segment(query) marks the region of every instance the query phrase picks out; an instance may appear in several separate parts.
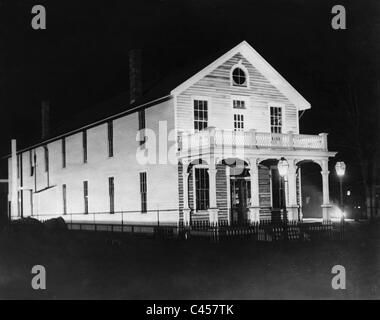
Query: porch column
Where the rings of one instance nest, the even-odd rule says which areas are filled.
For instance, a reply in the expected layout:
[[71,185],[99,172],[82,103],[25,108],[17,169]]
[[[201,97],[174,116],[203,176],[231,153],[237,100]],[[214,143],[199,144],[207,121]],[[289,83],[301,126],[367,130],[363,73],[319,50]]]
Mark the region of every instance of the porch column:
[[227,198],[228,222],[230,225],[231,221],[231,195],[230,178],[230,168],[227,164],[225,168],[226,170],[226,182]]
[[185,226],[189,226],[190,224],[190,211],[188,201],[188,179],[189,173],[187,172],[188,168],[188,165],[184,164],[183,165],[183,174],[182,172],[183,178],[183,225]]
[[323,215],[323,221],[327,221],[330,220],[330,212],[329,212],[331,207],[329,199],[329,176],[328,163],[328,159],[324,159],[326,160],[322,160],[321,165],[322,169],[321,173],[322,177],[323,197],[322,211]]
[[301,220],[303,219],[303,215],[302,206],[303,202],[302,201],[302,189],[301,178],[302,170],[300,166],[298,169],[298,177],[297,175],[298,182],[299,196],[298,200],[300,216]]
[[257,158],[251,158],[250,160],[249,158],[250,164],[250,170],[251,192],[251,204],[249,210],[249,222],[251,223],[258,222],[260,221],[259,208],[260,210],[259,197],[259,173],[258,169]]
[[288,215],[288,219],[291,220],[297,220],[298,218],[297,192],[297,177],[296,173],[297,167],[295,163],[295,160],[289,160],[288,177],[287,175],[288,185],[288,200],[287,207]]
[[214,225],[218,223],[218,212],[216,198],[216,173],[217,171],[215,165],[215,163],[212,158],[209,165],[208,173],[209,177],[209,211],[209,216],[210,224]]

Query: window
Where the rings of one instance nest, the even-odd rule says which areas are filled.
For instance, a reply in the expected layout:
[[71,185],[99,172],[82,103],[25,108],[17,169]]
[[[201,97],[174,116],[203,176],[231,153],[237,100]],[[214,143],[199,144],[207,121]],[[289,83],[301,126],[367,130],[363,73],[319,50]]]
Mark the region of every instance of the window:
[[109,198],[110,210],[110,214],[113,214],[114,212],[114,177],[109,177]]
[[244,100],[235,100],[234,98],[233,103],[233,108],[238,109],[245,109],[246,107],[246,101]]
[[84,181],[83,184],[84,203],[84,213],[87,214],[88,214],[88,181]]
[[66,215],[67,213],[67,205],[66,190],[66,184],[63,184],[62,187],[62,191],[63,207],[63,214]]
[[48,147],[46,146],[44,146],[44,154],[45,168],[45,172],[48,172],[49,170],[49,158]]
[[22,169],[23,171],[22,164],[22,154],[18,154],[17,157],[17,178],[20,178],[20,176],[22,181]]
[[203,168],[195,168],[195,173],[196,195],[196,210],[207,210],[209,207],[209,179],[207,169]]
[[32,217],[33,215],[33,192],[29,192],[29,199],[30,211]]
[[146,142],[145,137],[145,136],[144,132],[141,132],[142,129],[143,131],[146,127],[145,118],[145,109],[138,111],[138,129],[140,132],[140,138],[139,144],[142,145]]
[[66,142],[65,138],[62,138],[62,168],[65,168],[66,166]]
[[30,176],[33,176],[34,172],[33,156],[33,151],[31,150],[29,150],[29,160],[30,172]]
[[233,69],[232,74],[232,81],[233,85],[238,86],[246,86],[247,81],[246,76],[246,74],[241,67],[237,67]]
[[240,131],[244,129],[244,115],[240,114],[234,114],[234,130],[236,131]]
[[109,157],[113,157],[113,124],[112,120],[110,121],[108,121],[108,154]]
[[146,172],[140,172],[140,186],[141,204],[141,212],[146,213],[147,211],[147,179]]
[[274,133],[282,133],[282,108],[280,107],[270,107],[270,116],[271,132]]
[[145,129],[146,124],[145,123],[145,109],[138,111],[138,116],[139,126],[139,130]]
[[82,138],[83,155],[83,163],[87,163],[87,131],[83,131]]
[[17,155],[17,179],[21,178],[20,177],[20,157],[18,153]]
[[194,100],[194,129],[200,131],[205,129],[208,125],[208,101],[206,100]]

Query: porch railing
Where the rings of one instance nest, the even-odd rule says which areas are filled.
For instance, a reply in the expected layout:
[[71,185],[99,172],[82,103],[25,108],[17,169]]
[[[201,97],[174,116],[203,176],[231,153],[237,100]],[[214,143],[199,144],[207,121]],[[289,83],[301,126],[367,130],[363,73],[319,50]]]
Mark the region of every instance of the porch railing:
[[193,149],[200,149],[210,147],[228,147],[251,148],[276,148],[299,149],[327,150],[327,133],[322,133],[318,135],[296,134],[291,132],[284,134],[276,133],[256,132],[256,130],[242,131],[236,131],[217,129],[213,127],[210,127],[206,130],[194,133],[181,133],[179,137],[178,151],[185,151]]

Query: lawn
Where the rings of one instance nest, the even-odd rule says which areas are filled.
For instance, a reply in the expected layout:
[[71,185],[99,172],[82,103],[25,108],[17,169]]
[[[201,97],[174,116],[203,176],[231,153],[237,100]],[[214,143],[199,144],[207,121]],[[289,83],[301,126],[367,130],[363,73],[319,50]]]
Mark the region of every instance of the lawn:
[[[225,241],[217,244],[198,240],[166,240],[91,232],[87,233],[73,232],[33,234],[16,232],[1,232],[0,237],[0,299],[293,299],[380,299],[380,223],[352,222],[347,226],[346,241],[326,241],[303,243],[258,243],[251,240],[241,240]],[[31,270],[34,265],[44,265],[47,273],[47,289],[36,291],[31,288],[32,277]],[[331,286],[332,267],[338,264],[346,268],[346,290],[333,290]]]

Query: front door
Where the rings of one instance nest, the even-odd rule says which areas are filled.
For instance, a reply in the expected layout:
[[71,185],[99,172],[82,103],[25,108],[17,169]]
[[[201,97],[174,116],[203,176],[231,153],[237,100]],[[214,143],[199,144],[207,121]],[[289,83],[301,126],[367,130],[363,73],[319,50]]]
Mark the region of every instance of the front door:
[[231,197],[231,224],[243,224],[247,222],[248,218],[248,212],[250,197],[250,182],[249,178],[243,177],[231,177],[230,183]]

